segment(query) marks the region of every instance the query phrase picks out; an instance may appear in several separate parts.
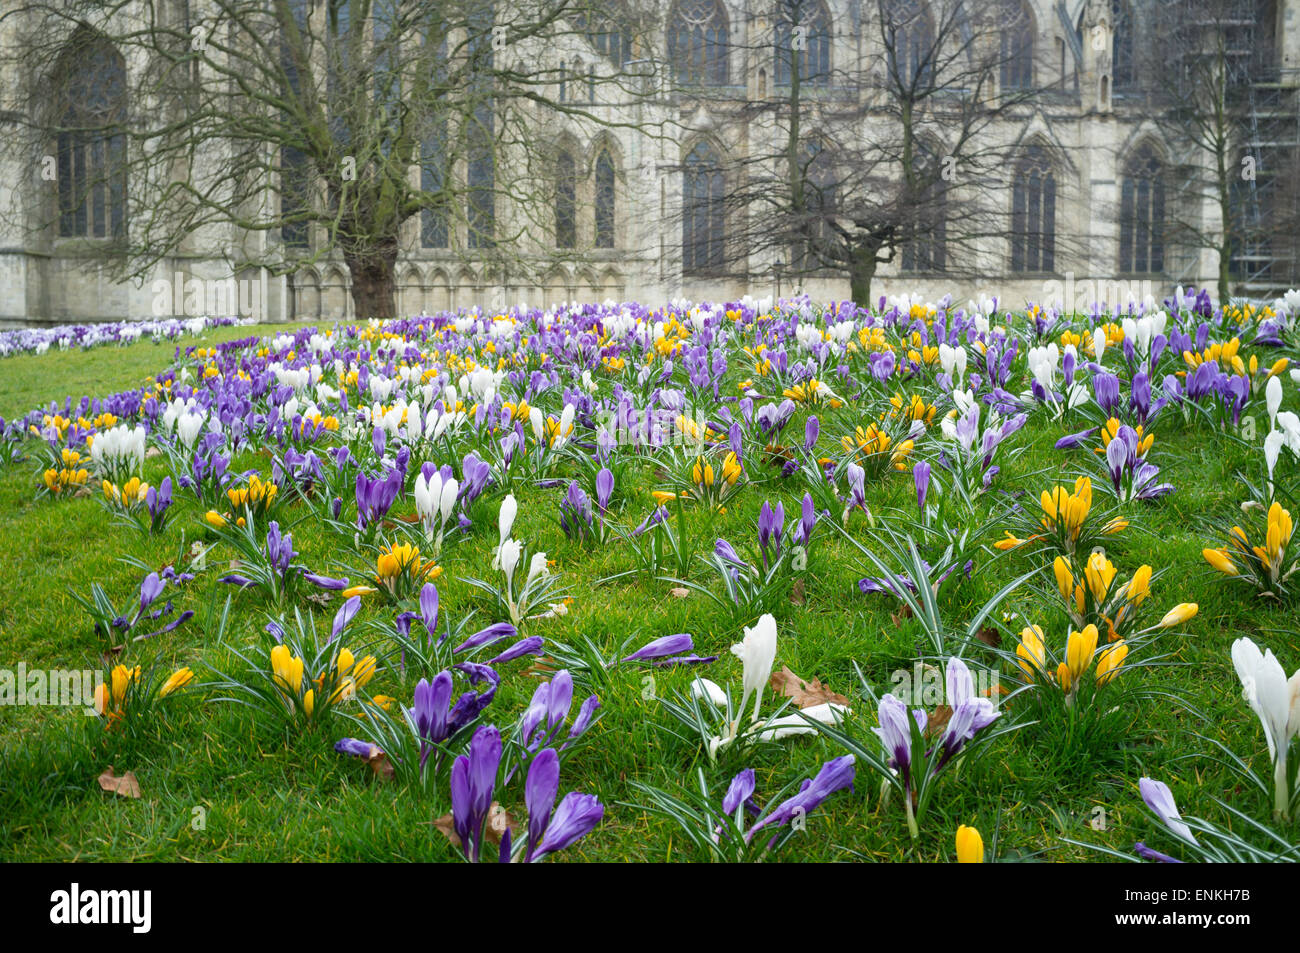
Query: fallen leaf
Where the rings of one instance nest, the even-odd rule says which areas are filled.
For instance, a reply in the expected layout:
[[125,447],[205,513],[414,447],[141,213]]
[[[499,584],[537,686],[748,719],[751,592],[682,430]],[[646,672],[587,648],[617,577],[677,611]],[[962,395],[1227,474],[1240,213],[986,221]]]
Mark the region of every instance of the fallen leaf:
[[[485,834],[487,842],[499,844],[506,830],[513,830],[516,825],[515,819],[499,802],[493,801],[489,809],[485,826]],[[442,833],[454,847],[461,848],[462,842],[454,827],[453,815],[449,813],[435,819],[433,823],[434,827]]]
[[87,486],[82,486],[72,494],[72,498],[77,499],[87,497],[91,495],[91,489]]
[[380,780],[392,780],[394,776],[394,768],[387,758],[387,754],[376,746],[372,745],[370,755],[363,760]]
[[804,582],[802,578],[794,580],[790,594],[790,603],[797,605],[802,605],[806,602]]
[[912,618],[912,613],[909,605],[903,604],[897,611],[891,614],[891,621],[897,626],[902,625],[903,621]]
[[145,457],[147,459],[151,459],[160,456],[162,452],[157,446],[151,446],[146,450]]
[[325,592],[308,594],[307,601],[323,607],[331,605],[332,601],[330,595]]
[[100,786],[104,791],[127,797],[139,799],[141,795],[139,784],[134,774],[129,770],[119,777],[115,774],[114,768],[111,764],[97,779]]
[[674,587],[669,590],[670,595],[675,598],[685,598],[689,596],[689,589],[684,587]]
[[769,685],[776,695],[790,698],[798,708],[803,709],[830,702],[848,706],[852,703],[849,699],[831,690],[815,678],[807,682],[784,665],[781,671],[773,673],[769,679]]
[[942,733],[946,727],[953,713],[952,707],[945,705],[940,705],[930,713],[924,733],[926,738],[932,738]]
[[995,628],[988,626],[984,626],[977,633],[977,639],[987,645],[993,648],[1000,648],[1002,639],[1000,632]]

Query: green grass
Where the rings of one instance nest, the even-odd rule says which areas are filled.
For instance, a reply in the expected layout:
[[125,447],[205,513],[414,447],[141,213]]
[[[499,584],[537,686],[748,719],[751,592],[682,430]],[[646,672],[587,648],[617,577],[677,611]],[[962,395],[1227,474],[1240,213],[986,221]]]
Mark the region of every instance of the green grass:
[[[1144,687],[1177,695],[1188,707],[1148,698],[1123,710],[1121,730],[1064,749],[1059,725],[1038,724],[995,742],[988,755],[944,779],[917,841],[911,842],[897,802],[882,810],[878,782],[861,770],[855,792],[834,796],[774,860],[951,860],[956,826],[976,825],[1000,859],[1097,860],[1102,855],[1065,843],[1067,837],[1128,851],[1136,840],[1162,841],[1136,791],[1142,774],[1169,780],[1182,811],[1232,825],[1209,798],[1218,795],[1254,817],[1267,818],[1269,802],[1211,759],[1197,732],[1218,739],[1266,772],[1264,739],[1257,720],[1242,701],[1228,653],[1232,640],[1246,633],[1275,649],[1289,671],[1300,663],[1293,606],[1271,606],[1213,576],[1201,559],[1203,517],[1235,509],[1240,495],[1233,473],[1251,464],[1246,448],[1185,423],[1174,411],[1156,427],[1158,461],[1178,491],[1155,506],[1129,508],[1143,526],[1117,538],[1109,554],[1125,579],[1142,562],[1167,571],[1152,588],[1160,609],[1185,600],[1201,604],[1186,634],[1169,635],[1160,644],[1178,665],[1135,672]],[[104,732],[97,719],[49,707],[0,707],[0,860],[451,860],[457,856],[431,823],[448,809],[445,773],[429,795],[375,780],[364,765],[331,750],[347,727],[327,724],[291,738],[236,706],[206,703],[179,697],[153,731],[133,739]],[[116,600],[130,599],[141,574],[121,559],[131,555],[159,567],[204,532],[199,506],[180,490],[168,530],[158,539],[113,526],[95,498],[36,500],[39,477],[32,458],[0,471],[0,552],[8,579],[0,610],[0,667],[79,668],[96,666],[97,641],[69,589],[86,594],[96,581]],[[642,690],[647,670],[622,666],[611,673],[594,739],[565,766],[561,788],[598,794],[608,809],[602,826],[562,856],[571,860],[690,860],[702,858],[673,826],[634,807],[636,781],[672,789],[690,783],[701,766],[719,796],[734,771],[755,767],[760,801],[841,751],[818,736],[710,764],[699,748],[661,730],[672,721]],[[522,493],[515,536],[547,551],[572,587],[569,615],[530,624],[530,632],[568,643],[585,634],[610,652],[635,632],[643,640],[676,631],[692,632],[699,652],[722,656],[704,675],[738,689],[741,664],[726,651],[741,633],[723,610],[699,594],[673,599],[669,583],[594,584],[598,577],[631,567],[631,556],[617,543],[588,552],[565,539],[554,519],[560,490]],[[892,671],[912,668],[920,638],[915,623],[894,621],[895,602],[856,590],[867,569],[846,542],[825,533],[810,563],[803,605],[784,601],[775,609],[780,633],[776,663],[853,696],[856,662],[878,690],[888,690]],[[129,346],[0,361],[0,413],[9,417],[68,395],[111,393],[137,384],[170,363],[175,344]],[[147,648],[158,666],[233,666],[230,647],[215,643],[215,619],[229,591],[209,570],[179,598],[197,617]],[[1037,492],[1083,461],[1051,449],[1061,428],[1037,418],[1013,442],[1030,448],[998,478],[1000,489]],[[439,586],[443,614],[457,620],[483,603],[457,576],[485,574],[497,530],[485,518],[471,536],[445,553]],[[1040,554],[980,555],[975,578],[952,589],[942,608],[958,624],[1009,580],[1044,561]],[[799,498],[774,480],[747,490],[717,525],[718,535],[747,541],[762,500],[781,498],[793,513]],[[521,661],[511,665],[486,719],[511,725],[537,685]],[[237,646],[256,642],[270,608],[253,592],[237,592],[226,639]],[[335,541],[303,524],[293,536],[307,563],[325,572],[338,557]],[[1004,606],[1042,624],[1053,640],[1064,641],[1064,615],[1019,591]],[[910,506],[910,480],[901,475],[868,487],[872,510]],[[95,779],[108,765],[137,775],[144,796],[136,801],[103,793]],[[654,473],[638,472],[619,520],[633,526],[650,510]],[[658,695],[686,688],[698,670],[653,670]],[[368,688],[409,702],[411,688],[389,667]],[[875,711],[859,700],[848,724],[861,736],[876,724]],[[824,435],[859,422],[846,412],[822,416]],[[203,344],[269,331],[238,327],[211,332]],[[144,469],[150,483],[164,476],[163,459],[151,458]],[[251,455],[231,467],[267,466],[266,457]],[[1105,811],[1105,830],[1088,826],[1098,805]],[[386,617],[382,606],[368,604],[361,619]],[[324,627],[335,609],[313,607]],[[193,829],[200,808],[207,826]]]

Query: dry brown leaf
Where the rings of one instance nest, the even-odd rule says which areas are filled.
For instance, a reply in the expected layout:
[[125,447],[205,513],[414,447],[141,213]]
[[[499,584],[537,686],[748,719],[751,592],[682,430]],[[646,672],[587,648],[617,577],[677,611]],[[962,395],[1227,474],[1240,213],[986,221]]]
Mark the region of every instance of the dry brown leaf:
[[83,485],[76,490],[72,495],[72,498],[77,499],[84,498],[90,496],[92,492],[89,487]]
[[380,780],[392,780],[394,776],[394,768],[387,758],[387,754],[377,747],[372,745],[370,754],[364,761]]
[[137,799],[141,797],[141,792],[138,781],[132,771],[127,771],[120,777],[115,774],[114,768],[111,764],[97,779],[100,786],[104,791],[123,796]]
[[324,607],[331,605],[332,601],[330,595],[324,592],[310,594],[306,597],[308,601],[317,605]]
[[684,598],[688,597],[690,593],[688,588],[684,587],[674,587],[669,590],[670,595],[675,598]]
[[953,713],[952,707],[945,705],[940,705],[930,713],[924,733],[925,737],[932,738],[942,733],[946,727]]
[[[513,830],[516,825],[515,819],[499,802],[493,801],[490,806],[485,826],[486,841],[495,844],[499,844],[506,830]],[[442,833],[454,847],[460,848],[463,844],[454,828],[453,815],[449,813],[435,819],[433,823],[434,827]]]
[[776,695],[790,698],[798,708],[803,709],[830,702],[848,706],[851,700],[834,692],[815,678],[807,682],[784,665],[782,670],[771,674],[768,684]]
[[146,450],[145,457],[147,459],[151,459],[160,456],[162,452],[157,446],[151,446]]
[[891,614],[891,620],[895,626],[900,626],[906,620],[912,618],[912,613],[909,605],[902,604],[897,611]]
[[794,581],[790,593],[790,603],[797,605],[802,605],[806,602],[804,580],[801,578]]
[[995,628],[988,626],[983,626],[978,632],[976,637],[985,644],[993,648],[1000,648],[1002,639],[1000,632]]

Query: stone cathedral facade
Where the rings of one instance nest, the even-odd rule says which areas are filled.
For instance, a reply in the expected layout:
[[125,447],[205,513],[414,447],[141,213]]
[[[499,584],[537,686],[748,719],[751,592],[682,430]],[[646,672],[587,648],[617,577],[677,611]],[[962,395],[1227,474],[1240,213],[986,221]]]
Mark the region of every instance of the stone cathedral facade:
[[[728,242],[726,216],[711,221],[680,214],[685,193],[726,194],[727,160],[752,148],[769,148],[770,127],[734,118],[744,111],[715,105],[763,101],[787,81],[773,45],[772,3],[753,0],[654,0],[637,6],[654,26],[633,40],[611,34],[550,52],[564,67],[564,95],[611,119],[676,121],[679,135],[654,137],[619,127],[562,131],[557,140],[557,203],[552,231],[537,240],[582,251],[577,264],[555,264],[543,277],[495,279],[457,248],[465,238],[419,216],[407,222],[398,269],[398,312],[408,314],[468,306],[544,305],[583,300],[714,300],[806,291],[819,298],[847,297],[848,279],[830,273],[790,276],[776,254],[739,255],[720,265],[710,250]],[[1144,31],[1145,11],[1162,0],[1019,0],[1015,42],[1024,63],[1010,80],[1047,89],[1036,102],[985,132],[1005,150],[1006,202],[1030,206],[1042,238],[1026,249],[1005,236],[989,236],[959,274],[942,260],[904,256],[879,268],[872,295],[906,293],[928,298],[997,295],[1012,305],[1131,294],[1161,296],[1177,285],[1213,284],[1219,265],[1213,251],[1178,255],[1159,243],[1160,181],[1172,149],[1131,84],[1137,61],[1161,57],[1162,38]],[[159,283],[196,278],[219,283],[231,274],[211,256],[213,248],[240,244],[241,236],[204,233],[139,283],[117,283],[75,250],[113,226],[116,196],[105,194],[42,230],[30,228],[69,173],[42,177],[39,156],[31,167],[9,157],[0,180],[0,324],[82,322],[185,312],[184,294],[159,295]],[[263,318],[355,319],[344,264],[326,258],[282,281],[241,272]],[[1293,143],[1300,85],[1300,0],[1253,3],[1252,43],[1265,45],[1275,70],[1269,81],[1271,115],[1282,115],[1283,145]],[[817,38],[810,54],[836,66],[880,57],[863,17],[876,0],[805,0]],[[588,85],[585,78],[593,69],[649,62],[690,63],[709,94],[698,98],[662,87],[628,105]],[[0,75],[0,136],[17,99],[10,95],[26,78]],[[1275,294],[1267,279],[1251,284],[1246,261],[1242,277],[1246,293]],[[1218,211],[1208,203],[1198,213],[1212,226]],[[240,310],[236,292],[222,304],[228,314]],[[693,176],[692,164],[718,172]],[[925,0],[907,0],[924,16]]]

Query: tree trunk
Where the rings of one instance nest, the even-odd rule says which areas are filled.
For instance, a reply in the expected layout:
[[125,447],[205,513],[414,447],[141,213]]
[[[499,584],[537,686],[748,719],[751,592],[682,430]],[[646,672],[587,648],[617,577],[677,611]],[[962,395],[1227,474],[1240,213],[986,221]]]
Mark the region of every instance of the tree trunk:
[[356,320],[385,319],[396,317],[396,285],[395,280],[396,252],[395,248],[365,255],[344,255],[351,277],[352,291]]
[[877,265],[874,249],[869,255],[856,255],[849,267],[850,287],[852,300],[856,305],[869,308],[871,304],[871,287]]

